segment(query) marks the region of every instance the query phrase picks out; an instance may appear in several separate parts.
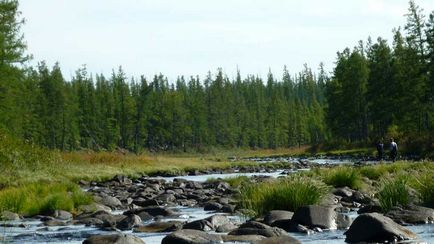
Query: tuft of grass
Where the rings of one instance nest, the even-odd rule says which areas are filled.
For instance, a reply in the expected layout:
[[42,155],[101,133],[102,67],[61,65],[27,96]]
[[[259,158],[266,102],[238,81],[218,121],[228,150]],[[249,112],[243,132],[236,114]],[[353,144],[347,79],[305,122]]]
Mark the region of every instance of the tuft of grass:
[[307,178],[299,176],[293,176],[288,178],[262,182],[258,184],[250,184],[244,185],[240,191],[239,198],[241,207],[248,210],[247,213],[253,216],[259,216],[271,210],[286,210],[293,211],[302,206],[318,203],[327,192],[327,188],[325,184],[312,178]]
[[408,205],[410,201],[410,197],[408,185],[408,178],[401,176],[399,176],[393,179],[387,179],[382,182],[382,186],[381,190],[377,194],[380,204],[384,212],[388,212],[392,208],[399,205],[404,206]]
[[420,195],[420,198],[423,204],[428,207],[434,208],[434,172],[430,171],[432,172],[426,172],[419,175],[415,177],[414,183],[413,185]]
[[360,189],[362,186],[361,176],[360,174],[356,169],[348,167],[335,167],[337,168],[330,169],[326,171],[324,171],[325,173],[324,178],[324,182],[329,185],[331,185],[335,187],[342,187],[346,186],[351,188],[354,189]]
[[79,205],[89,204],[93,201],[91,196],[80,189],[79,186],[73,183],[61,183],[57,184],[31,184],[19,187],[20,188],[13,187],[7,188],[0,191],[0,209],[6,210],[30,216],[38,214],[49,213],[55,210],[59,210],[74,211]]

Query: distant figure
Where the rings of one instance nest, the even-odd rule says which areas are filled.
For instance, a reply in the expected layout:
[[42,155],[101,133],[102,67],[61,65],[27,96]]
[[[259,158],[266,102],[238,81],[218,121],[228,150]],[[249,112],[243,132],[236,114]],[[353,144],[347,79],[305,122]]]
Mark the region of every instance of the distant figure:
[[377,146],[376,146],[378,155],[378,159],[380,162],[383,158],[384,150],[384,144],[380,141],[382,140],[378,141]]
[[390,157],[393,162],[395,162],[397,155],[397,151],[398,149],[397,144],[393,139],[392,137],[390,140]]

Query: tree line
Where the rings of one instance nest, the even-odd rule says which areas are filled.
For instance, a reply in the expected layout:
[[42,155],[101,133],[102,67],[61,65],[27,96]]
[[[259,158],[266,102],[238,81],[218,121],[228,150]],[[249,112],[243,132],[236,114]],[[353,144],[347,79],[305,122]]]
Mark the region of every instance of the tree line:
[[301,72],[291,75],[285,66],[279,79],[270,71],[265,79],[254,75],[241,76],[239,70],[236,77],[230,78],[220,69],[203,77],[179,77],[172,82],[161,73],[148,80],[144,77],[130,79],[120,67],[107,77],[101,74],[91,75],[84,66],[76,71],[74,76],[68,80],[64,78],[59,63],[50,68],[42,61],[35,67],[24,66],[31,57],[26,54],[26,45],[20,29],[23,23],[16,0],[0,0],[0,127],[12,134],[34,144],[64,150],[77,150],[81,149],[104,150],[125,149],[136,152],[143,150],[201,150],[210,146],[264,148],[288,147],[305,144],[370,142],[390,136],[396,137],[407,145],[422,145],[423,150],[433,150],[434,139],[434,10],[427,19],[419,6],[410,0],[406,26],[393,31],[393,42],[391,47],[386,40],[380,37],[374,42],[369,38],[352,49],[346,48],[337,54],[336,66],[330,76],[321,65],[316,73],[306,65]]

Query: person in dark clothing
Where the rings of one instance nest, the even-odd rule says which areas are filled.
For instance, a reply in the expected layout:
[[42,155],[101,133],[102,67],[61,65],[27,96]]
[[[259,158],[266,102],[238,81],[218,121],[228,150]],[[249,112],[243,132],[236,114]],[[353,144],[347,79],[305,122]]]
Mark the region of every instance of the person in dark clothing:
[[395,162],[397,155],[397,151],[398,149],[397,144],[393,139],[392,137],[390,140],[390,159],[394,162]]
[[381,161],[383,159],[384,149],[384,144],[380,141],[379,140],[376,147],[377,147],[378,160]]

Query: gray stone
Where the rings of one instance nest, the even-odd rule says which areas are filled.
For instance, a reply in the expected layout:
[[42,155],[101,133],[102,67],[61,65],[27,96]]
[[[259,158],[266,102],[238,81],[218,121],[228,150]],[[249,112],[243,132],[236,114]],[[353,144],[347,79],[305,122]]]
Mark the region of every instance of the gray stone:
[[102,196],[99,198],[97,198],[94,200],[100,203],[113,209],[118,209],[116,208],[122,207],[122,204],[120,200],[115,197],[109,196]]
[[57,220],[48,220],[42,223],[46,226],[66,226],[67,224],[65,222]]
[[222,205],[220,203],[214,202],[207,202],[204,206],[204,210],[207,211],[217,211],[221,209],[222,209]]
[[223,235],[222,237],[224,242],[245,242],[250,243],[261,240],[267,238],[261,235]]
[[214,229],[214,227],[209,221],[205,219],[203,219],[194,221],[188,223],[183,226],[183,229],[191,229],[205,231],[210,231]]
[[301,242],[294,238],[286,235],[287,236],[282,236],[266,238],[262,240],[252,242],[254,243],[252,244],[301,244]]
[[83,212],[84,213],[94,213],[92,212],[103,210],[109,212],[111,211],[111,208],[101,204],[95,203],[94,204],[86,205],[79,206],[79,210]]
[[147,233],[164,232],[171,232],[182,229],[183,223],[184,222],[177,221],[173,221],[163,222],[157,221],[159,222],[154,222],[150,224],[145,226],[141,226],[134,228],[134,232],[143,232]]
[[145,244],[145,242],[139,238],[135,236],[126,234],[124,234],[118,233],[120,234],[106,235],[95,235],[90,237],[83,241],[83,244]]
[[229,219],[225,216],[223,215],[218,214],[211,216],[205,219],[210,222],[214,230],[221,226],[227,224],[231,223]]
[[353,220],[352,219],[350,216],[339,213],[337,213],[337,220],[336,218],[337,228],[340,229],[346,229],[350,227],[352,223]]
[[69,220],[73,218],[73,215],[70,213],[66,211],[62,210],[55,210],[52,216],[58,219],[63,220]]
[[278,220],[286,220],[291,219],[294,213],[289,211],[281,210],[272,210],[265,215],[264,219],[264,223],[268,225],[270,225],[274,222]]
[[389,217],[396,222],[400,224],[422,224],[433,223],[434,221],[434,209],[424,207],[420,206],[411,205],[404,208],[396,207],[387,212],[386,216]]
[[133,214],[133,215],[126,216],[125,218],[120,221],[116,223],[116,228],[118,228],[120,230],[129,230],[133,228],[134,227],[140,226],[142,225],[142,221],[140,217],[136,215]]
[[346,237],[345,241],[350,243],[367,242],[378,242],[382,243],[387,242],[394,242],[406,240],[416,239],[417,235],[405,228],[396,223],[391,219],[380,214],[376,213],[360,214],[354,221],[348,230],[344,233]]
[[348,197],[348,198],[352,196],[353,194],[353,190],[348,187],[342,187],[340,188],[336,188],[332,193],[335,195],[343,197]]
[[1,213],[0,220],[5,220],[10,221],[19,220],[20,218],[21,217],[17,214],[9,211],[4,211]]
[[337,229],[336,218],[336,213],[332,207],[326,207],[314,205],[307,206],[301,207],[297,209],[292,218],[292,221],[298,224],[304,225],[310,228],[319,227],[325,229]]
[[179,230],[172,233],[163,238],[161,244],[207,244],[220,243],[223,241],[220,235],[215,235],[209,234],[205,232],[197,230],[185,229],[181,230]]
[[217,227],[216,230],[217,233],[226,233],[234,230],[238,227],[237,226],[230,222],[225,224],[224,224]]

